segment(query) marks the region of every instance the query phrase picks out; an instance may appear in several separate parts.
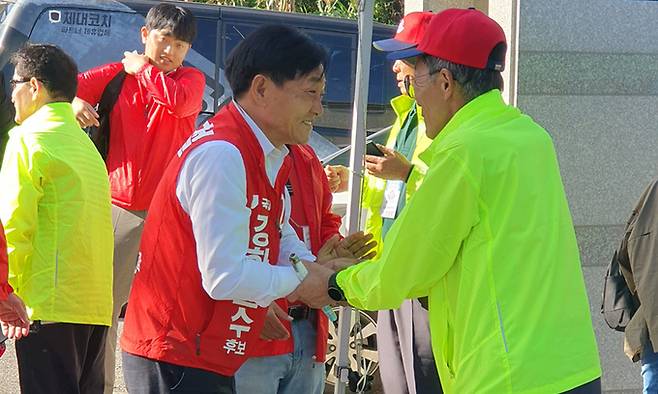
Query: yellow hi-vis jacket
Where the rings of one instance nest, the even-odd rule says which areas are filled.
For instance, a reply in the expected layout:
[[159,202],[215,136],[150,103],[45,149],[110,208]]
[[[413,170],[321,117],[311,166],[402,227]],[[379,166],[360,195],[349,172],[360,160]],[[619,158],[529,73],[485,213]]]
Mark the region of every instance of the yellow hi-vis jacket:
[[430,165],[424,180],[386,236],[382,258],[355,265],[339,273],[336,279],[350,304],[365,310],[394,309],[405,299],[429,296],[429,312],[432,346],[444,391],[448,393],[560,393],[600,378],[601,370],[580,263],[577,243],[552,141],[546,131],[517,109],[505,104],[498,89],[475,98],[459,110],[421,156]]
[[[382,218],[380,213],[383,202],[386,185],[386,180],[370,175],[365,175],[362,196],[362,207],[365,211],[366,215],[364,232],[373,234],[374,238],[378,243],[377,248],[378,256],[382,251]],[[418,125],[416,145],[411,162],[414,166],[406,183],[405,195],[406,203],[421,184],[428,166],[417,156],[429,146],[432,141],[426,136],[424,122],[422,116],[422,110],[418,106]],[[396,115],[396,119],[392,126],[386,145],[390,148],[394,148],[397,136],[415,102],[412,98],[406,95],[402,95],[391,99],[391,105]]]
[[91,141],[79,127],[69,103],[58,102],[44,105],[11,131],[0,172],[0,217],[4,225],[7,240],[9,263],[9,282],[25,303],[31,320],[85,324],[110,325],[112,309],[112,278],[113,234],[108,176],[102,159]]

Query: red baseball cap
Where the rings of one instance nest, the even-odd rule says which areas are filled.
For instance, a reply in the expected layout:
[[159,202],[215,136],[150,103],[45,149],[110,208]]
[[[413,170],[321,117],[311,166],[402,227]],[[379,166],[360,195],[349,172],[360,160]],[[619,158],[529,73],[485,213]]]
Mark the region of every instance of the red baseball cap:
[[488,69],[498,71],[503,71],[505,62],[505,55],[507,47],[506,38],[503,30],[499,24],[479,10],[471,8],[467,9],[447,9],[433,16],[420,43],[416,47],[390,53],[387,57],[394,60],[414,57],[422,54],[426,54],[446,60],[453,63],[479,69]]
[[377,50],[388,52],[401,50],[410,48],[419,44],[431,19],[434,14],[431,12],[411,12],[403,17],[399,24],[394,38],[374,41],[373,45]]

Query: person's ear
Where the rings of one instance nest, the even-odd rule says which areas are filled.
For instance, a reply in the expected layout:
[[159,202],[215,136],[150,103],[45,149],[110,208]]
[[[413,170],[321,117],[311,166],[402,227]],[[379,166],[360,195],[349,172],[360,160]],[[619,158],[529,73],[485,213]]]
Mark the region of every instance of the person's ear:
[[454,95],[456,86],[456,83],[451,72],[446,69],[442,69],[436,74],[438,74],[435,80],[438,84],[441,93],[444,99],[448,99]]
[[272,82],[268,77],[261,74],[257,74],[252,80],[250,86],[249,93],[252,99],[257,105],[262,106],[266,105],[268,91]]
[[42,91],[44,87],[42,83],[37,79],[33,76],[28,82],[33,99],[36,99]]
[[149,32],[149,30],[145,27],[147,26],[142,26],[140,30],[141,39],[143,44],[146,45],[147,40]]

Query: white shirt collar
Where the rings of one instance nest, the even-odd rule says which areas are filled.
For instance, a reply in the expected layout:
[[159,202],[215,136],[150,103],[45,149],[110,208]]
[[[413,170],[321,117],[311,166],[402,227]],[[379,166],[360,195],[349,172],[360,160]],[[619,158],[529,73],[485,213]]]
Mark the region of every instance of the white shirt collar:
[[252,130],[258,141],[263,150],[265,156],[283,157],[289,153],[287,146],[283,145],[280,150],[275,147],[267,137],[259,126],[255,122],[238,103],[237,101],[233,100],[234,105]]

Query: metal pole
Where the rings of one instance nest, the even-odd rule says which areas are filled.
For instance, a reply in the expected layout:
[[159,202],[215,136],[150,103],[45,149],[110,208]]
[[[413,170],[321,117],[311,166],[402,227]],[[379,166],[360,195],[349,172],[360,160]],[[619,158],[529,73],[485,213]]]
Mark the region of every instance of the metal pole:
[[[361,210],[361,174],[363,170],[363,159],[365,151],[365,137],[369,82],[374,0],[360,0],[359,6],[358,29],[359,36],[356,68],[355,89],[351,135],[351,145],[350,164],[349,193],[346,218],[348,234],[359,230],[359,222]],[[348,357],[350,335],[352,319],[352,308],[341,307],[339,316],[338,333],[337,359],[335,364],[337,377],[334,394],[344,394],[348,380],[348,370],[350,363]]]

